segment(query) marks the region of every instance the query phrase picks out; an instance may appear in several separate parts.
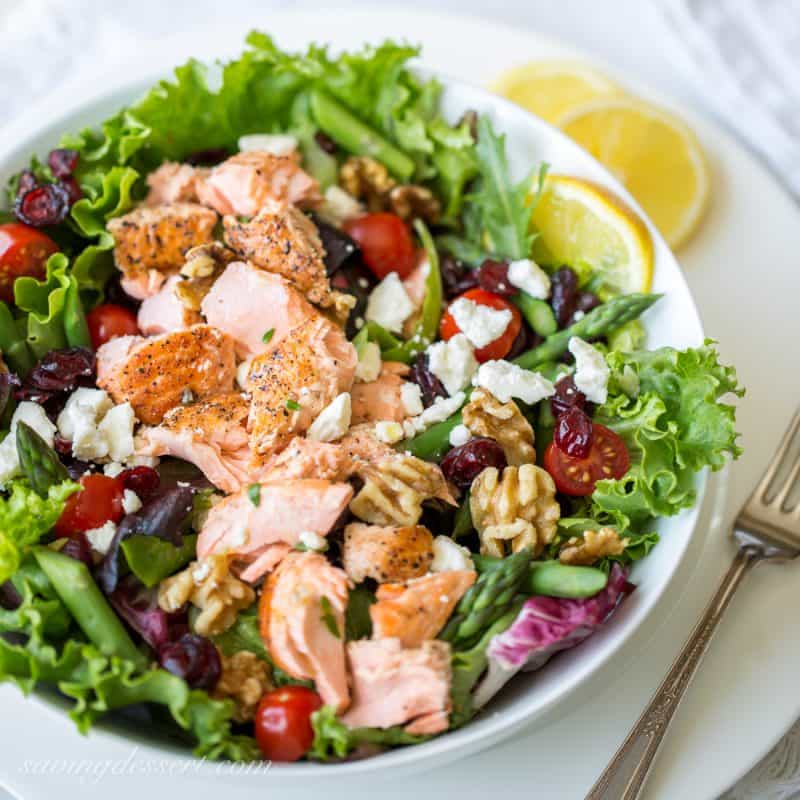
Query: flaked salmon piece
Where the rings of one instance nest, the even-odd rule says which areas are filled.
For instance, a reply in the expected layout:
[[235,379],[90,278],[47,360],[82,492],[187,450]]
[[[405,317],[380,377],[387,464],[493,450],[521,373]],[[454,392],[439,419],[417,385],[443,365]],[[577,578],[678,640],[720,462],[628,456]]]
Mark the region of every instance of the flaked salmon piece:
[[97,352],[97,385],[108,392],[116,403],[130,401],[138,420],[151,425],[159,424],[168,410],[188,400],[201,400],[217,395],[232,392],[236,370],[233,339],[209,325],[196,325],[186,330],[176,331],[149,338],[134,336],[118,337],[101,346]]
[[227,393],[201,402],[177,406],[166,413],[161,424],[141,430],[135,440],[137,455],[156,456],[173,456],[195,464],[215,487],[227,493],[235,492],[253,480],[249,470],[251,456],[245,424],[249,410],[249,401],[239,393]]
[[296,436],[289,443],[286,448],[266,462],[261,473],[261,480],[267,482],[278,480],[317,478],[336,482],[345,481],[355,473],[354,461],[340,444],[319,442]]
[[182,202],[198,203],[196,184],[197,180],[206,177],[210,170],[173,162],[164,162],[161,166],[147,176],[146,181],[149,191],[144,201],[145,205],[158,205]]
[[271,203],[249,221],[241,221],[235,216],[223,217],[224,238],[227,245],[244,259],[270,272],[278,274],[290,281],[309,301],[324,308],[335,306],[338,294],[331,290],[324,261],[325,252],[314,223],[297,208]]
[[281,542],[277,542],[269,545],[241,570],[239,574],[240,579],[249,583],[255,583],[264,576],[272,572],[278,565],[289,553],[293,552],[293,548],[287,544]]
[[405,583],[382,584],[376,592],[377,601],[369,608],[373,626],[373,639],[398,638],[405,647],[417,647],[427,640],[435,638],[442,628],[460,599],[476,580],[478,574],[472,570],[452,570],[444,572],[432,573],[420,578],[413,579]]
[[350,701],[344,641],[344,622],[349,588],[347,576],[342,570],[331,565],[323,555],[309,552],[287,554],[267,580],[260,602],[260,631],[271,657],[280,668],[298,680],[312,680],[324,703],[332,705],[339,713],[348,707]]
[[197,552],[201,559],[212,553],[230,552],[248,561],[257,557],[269,545],[280,541],[294,547],[299,541],[301,533],[311,532],[324,537],[330,532],[346,509],[353,492],[349,484],[316,479],[274,481],[260,484],[258,506],[254,503],[246,487],[227,497],[211,509],[198,537]]
[[440,641],[425,641],[416,649],[404,649],[400,639],[388,639],[352,641],[347,644],[347,655],[352,687],[352,703],[341,720],[351,728],[368,727],[387,728],[403,724],[408,733],[436,734],[447,729],[449,712],[451,708],[450,693],[452,678],[450,645]]
[[140,306],[137,316],[137,324],[142,334],[146,336],[156,335],[173,331],[185,329],[202,322],[202,318],[199,313],[188,308],[180,300],[175,292],[175,287],[182,281],[179,275],[170,276],[156,293],[145,298]]
[[[320,314],[285,278],[243,262],[233,262],[226,267],[202,302],[201,309],[208,323],[226,332],[236,340],[237,355],[243,359],[249,359],[273,347],[285,337],[287,333],[307,320],[320,318]],[[272,335],[268,342],[264,342],[266,331],[272,331]]]
[[116,266],[123,274],[121,284],[126,293],[137,299],[144,299],[157,291],[169,275],[176,273],[184,262],[185,253],[193,247],[211,242],[218,215],[201,205],[190,203],[173,203],[159,206],[142,206],[127,214],[109,221],[106,227],[115,239],[114,258]]
[[321,201],[318,183],[300,167],[296,154],[279,156],[263,151],[245,151],[237,154],[214,167],[195,182],[198,201],[224,215],[235,215],[252,216],[258,214],[265,205],[271,201],[303,206],[317,206]]
[[320,412],[339,394],[349,391],[353,382],[357,360],[356,350],[338,326],[323,317],[308,320],[292,330],[276,345],[252,360],[244,383],[252,399],[248,427],[251,434],[251,447],[258,457],[273,455],[283,449],[294,436],[305,432]]
[[397,583],[426,575],[433,560],[433,537],[430,531],[423,525],[401,526],[378,526],[352,522],[345,528],[342,561],[344,569],[354,583],[359,583],[369,577],[380,583]]
[[347,434],[339,441],[339,445],[345,449],[349,457],[353,459],[360,471],[367,465],[374,465],[386,458],[394,456],[398,453],[389,445],[381,441],[376,437],[374,424],[362,423],[357,425],[352,425]]
[[401,421],[408,416],[403,405],[401,394],[404,378],[410,371],[408,366],[395,362],[383,362],[380,375],[375,381],[354,384],[351,392],[352,414],[352,424],[358,424],[367,422],[390,421]]

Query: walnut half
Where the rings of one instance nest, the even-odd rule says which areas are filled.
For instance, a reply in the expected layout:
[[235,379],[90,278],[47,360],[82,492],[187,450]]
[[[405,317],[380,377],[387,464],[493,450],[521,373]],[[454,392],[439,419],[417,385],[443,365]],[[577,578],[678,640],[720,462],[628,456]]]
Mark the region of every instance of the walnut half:
[[357,199],[365,201],[370,212],[382,211],[387,207],[386,198],[389,192],[396,186],[396,181],[390,176],[386,167],[375,159],[367,156],[351,156],[342,165],[339,172],[339,184],[344,190]]
[[583,537],[573,537],[564,543],[559,554],[559,561],[564,564],[573,565],[590,565],[604,557],[621,555],[628,543],[628,539],[621,539],[618,532],[614,528],[604,527],[596,531],[588,530],[584,532]]
[[426,222],[434,224],[439,220],[441,213],[441,203],[431,190],[417,184],[406,184],[397,186],[390,191],[388,197],[389,208],[396,214],[406,221],[411,221],[416,218],[420,218]]
[[220,657],[222,669],[220,677],[212,694],[216,699],[232,699],[234,703],[233,719],[238,722],[246,722],[254,719],[256,710],[261,697],[273,688],[268,665],[253,652],[241,650],[228,657],[220,652]]
[[525,547],[530,547],[535,557],[554,537],[561,509],[555,498],[555,485],[550,475],[544,470],[532,464],[506,467],[501,474],[494,466],[484,469],[473,482],[470,495],[470,506],[473,522],[481,540],[481,554],[503,558],[508,548],[512,552],[517,552]]
[[508,464],[514,466],[530,463],[535,463],[534,434],[532,427],[513,401],[502,403],[489,392],[482,388],[477,388],[472,394],[469,402],[462,410],[463,422],[472,435],[492,438],[502,447]]

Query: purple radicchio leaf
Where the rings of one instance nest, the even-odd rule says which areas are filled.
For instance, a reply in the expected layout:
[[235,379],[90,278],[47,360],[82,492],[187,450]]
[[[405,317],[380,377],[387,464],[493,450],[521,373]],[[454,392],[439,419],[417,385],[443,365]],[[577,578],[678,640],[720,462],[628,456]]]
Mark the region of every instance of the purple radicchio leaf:
[[120,523],[107,551],[95,574],[98,583],[106,594],[112,593],[117,586],[119,577],[120,543],[133,535],[155,536],[165,540],[178,547],[183,543],[182,526],[192,509],[195,489],[190,486],[177,486],[161,492],[146,503],[138,512],[125,516]]
[[[2,415],[7,407],[12,394],[12,390],[18,388],[21,384],[18,376],[14,373],[3,370],[0,373],[0,415]],[[0,367],[2,366],[0,362]]]
[[473,700],[476,708],[483,707],[519,670],[532,671],[540,668],[557,652],[574,647],[596,631],[611,614],[621,600],[636,588],[627,581],[627,570],[618,564],[613,565],[606,588],[593,597],[585,599],[563,599],[541,596],[533,597],[526,601],[515,620],[508,629],[492,638],[487,649],[489,664],[486,676],[476,690]]

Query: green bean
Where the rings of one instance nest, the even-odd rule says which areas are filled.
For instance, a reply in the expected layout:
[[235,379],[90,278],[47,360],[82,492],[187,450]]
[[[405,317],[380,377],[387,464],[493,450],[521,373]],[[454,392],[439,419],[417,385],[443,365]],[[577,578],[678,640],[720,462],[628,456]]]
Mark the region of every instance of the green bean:
[[543,300],[535,298],[523,292],[519,292],[513,299],[514,304],[518,307],[524,318],[538,335],[545,337],[552,335],[557,331],[557,323],[554,313],[550,304]]
[[528,580],[523,587],[533,595],[540,595],[560,598],[577,599],[592,597],[605,588],[608,578],[605,572],[597,568],[589,566],[574,566],[562,564],[557,561],[544,561],[540,562],[532,562]]

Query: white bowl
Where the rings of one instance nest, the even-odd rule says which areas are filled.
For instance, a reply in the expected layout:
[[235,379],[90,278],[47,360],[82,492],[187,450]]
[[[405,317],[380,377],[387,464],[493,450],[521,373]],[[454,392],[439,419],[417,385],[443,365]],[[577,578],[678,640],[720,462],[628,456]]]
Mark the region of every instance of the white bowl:
[[[303,764],[279,765],[270,770],[270,778],[313,779],[373,772],[407,774],[410,770],[441,765],[494,744],[563,702],[607,662],[643,624],[668,587],[694,531],[705,486],[705,472],[696,477],[698,499],[695,507],[673,518],[659,520],[655,526],[662,540],[646,559],[635,566],[631,580],[639,586],[602,629],[579,646],[556,657],[540,671],[517,676],[489,706],[487,711],[463,728],[421,745],[393,750],[370,759],[334,765]],[[653,238],[655,259],[653,291],[666,295],[646,315],[649,347],[668,345],[684,348],[702,343],[703,334],[698,312],[673,254],[632,197],[605,168],[554,127],[507,101],[478,88],[439,75],[445,87],[442,106],[447,117],[455,121],[468,108],[488,113],[498,131],[505,133],[512,170],[520,178],[541,161],[549,162],[552,171],[591,179],[624,199],[646,222]],[[59,141],[60,134],[96,124],[142,94],[160,76],[125,84],[123,77],[115,90],[87,97],[86,88],[82,86],[77,103],[64,96],[5,128],[0,136],[0,184],[26,165],[31,153],[44,154]],[[190,758],[190,754],[171,743],[148,738],[141,725],[118,719],[107,719],[97,724],[95,736],[127,737],[135,742],[144,757],[163,758],[166,750],[177,758]],[[37,699],[61,713],[65,703],[49,692],[38,692]],[[254,788],[262,776],[237,774],[237,781],[254,781]],[[193,773],[216,775],[211,765],[201,765]]]

